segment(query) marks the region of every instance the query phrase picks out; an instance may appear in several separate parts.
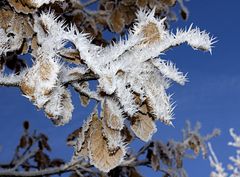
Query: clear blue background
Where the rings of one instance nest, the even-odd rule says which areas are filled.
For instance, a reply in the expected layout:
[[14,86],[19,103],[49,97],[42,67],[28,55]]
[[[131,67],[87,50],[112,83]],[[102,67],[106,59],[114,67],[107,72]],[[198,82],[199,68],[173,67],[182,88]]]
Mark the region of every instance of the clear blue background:
[[[227,146],[227,142],[231,140],[228,130],[233,126],[240,135],[240,60],[240,15],[239,10],[240,4],[239,0],[220,1],[216,0],[192,0],[186,4],[190,12],[190,18],[185,22],[180,20],[170,26],[174,30],[176,26],[181,27],[189,26],[192,22],[202,29],[205,29],[218,39],[212,54],[192,50],[189,46],[184,45],[173,49],[167,52],[163,58],[173,60],[183,72],[188,73],[189,83],[182,87],[174,84],[168,93],[174,93],[173,99],[176,103],[175,116],[176,120],[174,122],[175,128],[165,126],[158,122],[158,131],[153,139],[160,139],[165,141],[168,139],[181,139],[181,129],[183,128],[185,120],[190,120],[193,124],[199,121],[202,123],[202,133],[205,134],[212,131],[215,128],[219,128],[223,131],[221,135],[211,141],[215,151],[219,158],[225,165],[229,162],[227,157],[234,154],[234,149]],[[53,150],[52,157],[62,157],[67,160],[72,156],[72,149],[66,146],[65,141],[68,134],[73,130],[81,126],[84,119],[86,119],[93,105],[90,105],[87,110],[80,107],[79,99],[77,94],[73,94],[73,100],[75,104],[75,109],[73,115],[73,120],[68,124],[62,127],[54,127],[50,121],[45,117],[43,111],[37,111],[35,107],[25,98],[21,96],[21,92],[15,88],[8,88],[0,87],[0,94],[0,161],[1,163],[8,162],[14,153],[14,149],[22,132],[22,123],[25,119],[30,121],[32,129],[36,129],[49,135],[50,141]],[[184,164],[190,177],[202,177],[209,176],[211,169],[208,160],[204,160],[201,156],[195,161],[185,160]],[[145,169],[140,169],[145,176],[160,176],[162,175]],[[137,143],[142,144],[139,140]]]

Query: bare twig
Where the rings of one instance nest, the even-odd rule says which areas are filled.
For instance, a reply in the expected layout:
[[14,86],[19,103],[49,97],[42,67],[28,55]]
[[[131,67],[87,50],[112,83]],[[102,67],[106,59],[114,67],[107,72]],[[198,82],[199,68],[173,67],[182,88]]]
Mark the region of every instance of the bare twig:
[[99,0],[90,0],[88,1],[81,6],[85,7],[89,6],[97,2]]
[[[16,171],[15,168],[13,168],[5,170],[0,171],[0,176],[14,176],[25,177],[36,176],[53,175],[61,173],[64,173],[77,170],[75,169],[76,163],[77,165],[79,161],[73,161],[58,167],[52,167],[40,170],[30,171]],[[83,171],[82,168],[79,168],[80,172]],[[96,172],[92,171],[90,172],[94,173]],[[88,169],[88,173],[89,171],[91,169]]]

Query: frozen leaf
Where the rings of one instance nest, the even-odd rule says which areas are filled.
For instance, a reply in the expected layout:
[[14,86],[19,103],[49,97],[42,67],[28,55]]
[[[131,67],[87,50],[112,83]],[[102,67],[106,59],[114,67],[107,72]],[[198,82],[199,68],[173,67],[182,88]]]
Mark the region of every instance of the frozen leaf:
[[82,106],[86,107],[89,103],[90,101],[90,100],[89,96],[85,95],[80,93],[80,99]]
[[131,128],[136,135],[138,137],[142,140],[147,142],[148,141],[150,140],[153,134],[157,131],[156,126],[152,118],[147,115],[141,114],[142,113],[138,113],[132,118],[131,123]]
[[105,118],[106,122],[106,125],[112,129],[115,130],[121,130],[123,128],[124,124],[124,119],[122,115],[122,112],[117,102],[108,98],[106,98],[103,104],[103,115],[101,115]]
[[123,29],[125,24],[124,23],[123,15],[121,11],[117,8],[112,12],[112,13],[109,20],[110,20],[110,26],[112,31],[115,32],[119,33],[122,32]]
[[161,2],[169,6],[174,6],[176,2],[176,0],[161,0]]
[[134,138],[134,136],[130,129],[126,126],[125,125],[121,131],[121,135],[124,143],[129,144],[130,144],[130,143]]
[[102,124],[100,119],[94,118],[92,121],[91,131],[90,138],[89,146],[90,156],[90,162],[96,167],[100,170],[104,172],[108,172],[112,169],[119,165],[123,160],[123,158],[125,154],[125,149],[124,147],[120,147],[116,149],[113,151],[109,151],[107,144],[107,142],[104,138],[104,137],[102,133]]
[[22,136],[20,140],[19,146],[22,148],[25,148],[27,145],[27,136]]
[[160,160],[158,156],[152,153],[151,156],[151,165],[154,170],[154,171],[158,171],[160,168]]
[[48,101],[44,107],[44,110],[47,116],[57,125],[63,125],[67,123],[71,120],[72,116],[73,107],[71,97],[71,95],[69,91],[62,87],[57,87],[59,88],[54,89],[50,96],[50,100]]
[[81,63],[81,60],[79,51],[75,49],[62,49],[59,54],[62,58],[63,57],[64,60],[70,62],[70,63],[79,64]]
[[23,124],[24,129],[27,130],[29,129],[29,122],[28,121],[24,121]]
[[144,26],[143,27],[142,31],[144,35],[144,39],[143,43],[149,43],[149,44],[160,41],[161,38],[159,37],[161,37],[160,32],[156,24],[152,22],[150,22]]

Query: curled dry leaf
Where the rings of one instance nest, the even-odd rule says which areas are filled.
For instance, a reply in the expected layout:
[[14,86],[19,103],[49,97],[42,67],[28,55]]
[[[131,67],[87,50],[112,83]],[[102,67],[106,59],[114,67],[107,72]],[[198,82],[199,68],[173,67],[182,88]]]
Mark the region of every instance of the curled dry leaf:
[[75,153],[74,156],[77,157],[89,157],[89,151],[88,147],[90,135],[90,128],[92,125],[92,119],[98,119],[98,117],[97,112],[93,112],[89,117],[86,122],[85,121],[83,125],[79,130],[79,132],[77,136],[76,144],[74,145],[75,149]]
[[37,8],[41,7],[44,4],[54,3],[56,1],[64,1],[62,0],[41,0],[43,1],[35,0],[8,0],[9,4],[17,11],[15,12],[27,14],[32,13],[38,10]]
[[[32,13],[36,10],[36,8],[28,6],[29,4],[28,5],[28,0],[21,0],[22,1],[16,0],[8,0],[9,4],[14,8],[16,12],[21,13],[27,14]],[[32,0],[29,0],[30,1]]]
[[89,103],[90,101],[90,100],[89,96],[85,95],[80,93],[80,99],[82,106],[86,107]]
[[147,115],[142,114],[140,113],[136,113],[133,117],[131,121],[131,128],[137,137],[146,142],[150,140],[153,134],[157,131],[155,123],[152,118]]
[[124,19],[123,16],[122,11],[121,11],[117,8],[115,9],[114,9],[109,19],[109,21],[110,25],[109,25],[112,31],[117,33],[121,33],[125,25],[124,23]]
[[176,0],[161,0],[159,1],[169,6],[174,6],[176,4]]
[[50,99],[44,106],[44,110],[47,116],[52,120],[55,125],[63,125],[67,123],[71,120],[72,116],[72,112],[74,108],[72,103],[71,96],[70,92],[65,88],[63,87],[59,87],[55,89],[51,92]]
[[80,52],[76,49],[65,48],[61,50],[59,54],[65,61],[76,64],[81,64],[81,61]]
[[27,52],[28,46],[25,39],[27,39],[31,38],[34,32],[29,21],[29,18],[23,15],[19,14],[16,13],[10,10],[2,9],[0,9],[0,17],[1,15],[0,22],[0,27],[3,28],[5,32],[9,39],[6,45],[4,46],[8,46],[8,51],[13,51],[18,50],[19,53],[23,53],[22,54]]
[[134,136],[130,129],[126,126],[125,125],[121,131],[121,135],[124,143],[126,144],[130,144],[131,142],[134,138]]
[[150,22],[145,26],[144,26],[142,30],[144,35],[144,39],[145,38],[143,42],[144,44],[147,43],[151,44],[157,42],[161,41],[160,40],[160,36],[161,36],[159,29],[158,29],[156,24],[152,22]]
[[114,151],[109,151],[108,147],[107,146],[107,142],[104,137],[102,133],[102,124],[101,120],[94,118],[92,122],[92,132],[90,135],[89,145],[90,157],[90,161],[94,166],[98,168],[102,171],[104,172],[108,172],[112,169],[119,165],[123,160],[124,154],[125,156],[125,151],[124,147],[120,147]]
[[124,117],[123,119],[120,107],[117,102],[108,98],[107,97],[104,101],[103,106],[103,117],[104,117],[106,121],[106,125],[112,129],[115,130],[121,130],[123,128],[124,124]]
[[[110,149],[108,145],[108,139],[104,137],[103,128],[104,130],[103,124],[102,120],[98,118],[97,112],[94,112],[88,119],[84,124],[80,132],[75,146],[75,157],[87,157],[90,159],[90,163],[92,164],[100,170],[106,172],[107,172],[119,165],[122,161],[125,154],[125,147],[117,145],[116,144],[115,148]],[[108,129],[108,131],[113,131],[110,129]],[[112,134],[114,132],[107,132]],[[105,129],[107,128],[106,126]]]
[[111,152],[116,150],[117,149],[121,146],[123,146],[123,142],[122,138],[121,131],[117,129],[113,129],[108,126],[107,121],[107,117],[103,117],[102,120],[102,132],[104,137],[106,138],[109,151]]
[[146,7],[149,2],[148,0],[136,0],[136,3],[138,7]]

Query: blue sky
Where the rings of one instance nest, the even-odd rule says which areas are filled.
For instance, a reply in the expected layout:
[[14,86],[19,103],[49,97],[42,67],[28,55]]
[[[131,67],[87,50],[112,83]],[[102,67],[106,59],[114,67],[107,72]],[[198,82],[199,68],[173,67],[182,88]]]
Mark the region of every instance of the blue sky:
[[[188,46],[184,45],[173,49],[167,52],[163,58],[173,60],[181,71],[188,73],[189,82],[184,86],[173,85],[168,93],[174,93],[173,99],[176,103],[174,128],[165,126],[159,123],[157,132],[154,138],[163,140],[172,139],[180,139],[185,120],[190,120],[193,124],[199,121],[202,123],[202,133],[205,134],[215,128],[219,128],[223,131],[221,135],[211,141],[214,149],[220,160],[226,165],[228,162],[228,155],[234,155],[234,149],[227,146],[227,142],[231,140],[228,130],[232,127],[240,134],[240,59],[240,25],[239,21],[240,15],[239,11],[240,1],[236,0],[223,1],[211,0],[192,0],[186,4],[190,12],[190,18],[185,22],[180,20],[170,26],[174,30],[176,26],[181,27],[189,26],[191,23],[209,32],[218,39],[212,54],[195,51]],[[81,126],[84,119],[86,119],[93,105],[86,109],[81,108],[77,94],[73,94],[73,98],[75,105],[75,110],[73,114],[73,119],[68,125],[61,127],[54,127],[50,121],[45,117],[42,111],[37,111],[35,107],[25,98],[21,96],[21,92],[15,88],[6,88],[0,87],[0,143],[1,147],[0,152],[0,162],[7,162],[14,153],[14,148],[17,144],[22,131],[21,126],[23,120],[29,120],[33,129],[36,129],[49,135],[51,145],[54,151],[53,156],[62,157],[69,160],[72,154],[72,149],[65,146],[65,138],[71,131]],[[184,164],[190,177],[202,177],[208,176],[211,170],[208,160],[204,160],[200,157],[195,161],[185,160]],[[150,170],[140,169],[146,176],[160,176]]]

